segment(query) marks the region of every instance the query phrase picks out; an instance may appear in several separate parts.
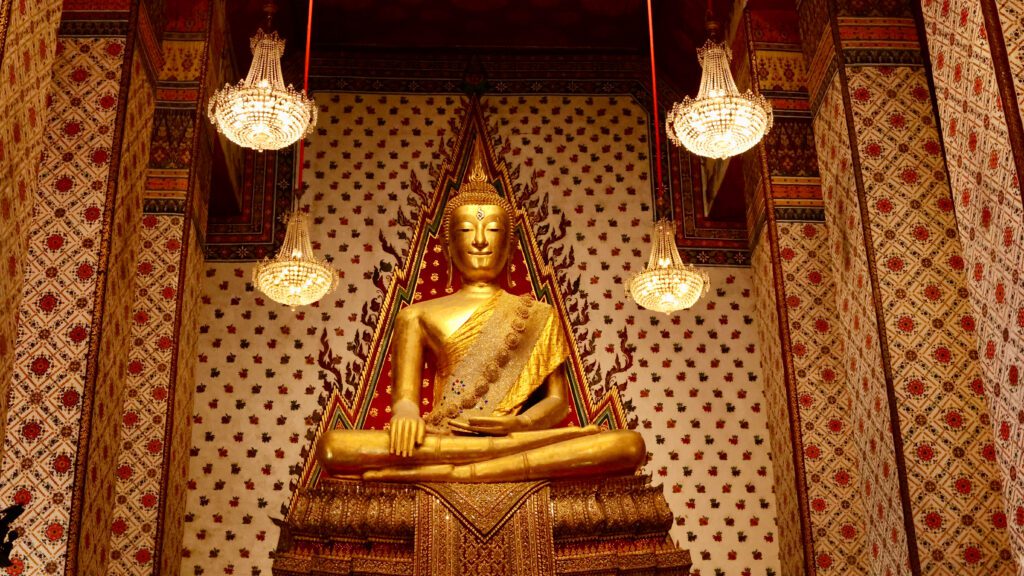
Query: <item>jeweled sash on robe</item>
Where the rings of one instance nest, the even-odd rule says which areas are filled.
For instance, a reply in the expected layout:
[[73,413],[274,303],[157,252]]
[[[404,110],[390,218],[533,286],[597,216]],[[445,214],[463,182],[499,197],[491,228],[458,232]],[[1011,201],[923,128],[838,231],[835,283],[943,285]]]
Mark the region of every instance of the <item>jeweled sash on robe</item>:
[[453,418],[464,420],[474,416],[516,414],[529,397],[568,356],[568,346],[556,314],[550,305],[535,300],[530,296],[513,296],[502,290],[479,307],[445,342],[435,383],[434,409],[424,419],[435,429],[448,430],[447,421]]

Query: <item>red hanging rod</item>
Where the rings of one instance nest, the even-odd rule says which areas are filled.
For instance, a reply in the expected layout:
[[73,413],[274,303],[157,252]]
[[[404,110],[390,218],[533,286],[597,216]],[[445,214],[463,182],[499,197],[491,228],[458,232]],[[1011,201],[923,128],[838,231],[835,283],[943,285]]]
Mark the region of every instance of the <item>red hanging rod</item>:
[[652,94],[653,106],[652,115],[654,120],[653,127],[655,142],[655,162],[657,177],[656,185],[659,187],[663,185],[661,158],[660,117],[660,111],[658,105],[658,96],[656,74],[655,53],[653,33],[652,0],[647,0],[647,17],[649,36],[650,55],[652,83]]
[[[309,75],[310,55],[311,33],[313,17],[313,8],[314,0],[309,0],[308,9],[304,64],[303,90],[306,96],[309,97]],[[304,162],[304,145],[305,135],[299,139],[299,158],[297,178],[297,187],[296,196],[301,197],[303,193],[303,178],[302,178]]]

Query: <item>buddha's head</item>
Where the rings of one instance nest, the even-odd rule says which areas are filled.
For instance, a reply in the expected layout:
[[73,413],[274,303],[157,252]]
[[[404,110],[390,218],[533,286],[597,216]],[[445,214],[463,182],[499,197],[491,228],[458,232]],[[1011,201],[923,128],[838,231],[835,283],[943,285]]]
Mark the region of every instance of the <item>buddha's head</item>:
[[478,150],[472,161],[473,165],[468,180],[449,201],[444,214],[444,237],[450,262],[460,273],[464,281],[475,282],[491,282],[498,278],[505,269],[510,253],[513,239],[512,220],[513,208],[505,198],[501,197],[487,180]]

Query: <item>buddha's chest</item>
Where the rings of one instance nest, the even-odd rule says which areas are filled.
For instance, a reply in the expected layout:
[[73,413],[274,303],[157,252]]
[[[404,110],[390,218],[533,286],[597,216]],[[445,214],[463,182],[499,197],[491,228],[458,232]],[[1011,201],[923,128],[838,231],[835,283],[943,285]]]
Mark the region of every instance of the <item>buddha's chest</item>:
[[450,342],[453,336],[462,329],[478,310],[482,303],[478,301],[461,301],[449,303],[426,312],[422,317],[421,321],[428,345],[435,354],[445,355],[445,343]]

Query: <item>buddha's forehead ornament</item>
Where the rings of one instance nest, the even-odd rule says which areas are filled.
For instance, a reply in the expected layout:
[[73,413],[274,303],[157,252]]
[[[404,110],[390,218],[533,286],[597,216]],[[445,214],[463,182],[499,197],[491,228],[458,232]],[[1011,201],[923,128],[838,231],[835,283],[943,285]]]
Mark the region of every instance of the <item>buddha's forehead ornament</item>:
[[[472,156],[470,160],[470,172],[466,180],[448,201],[444,211],[443,228],[443,241],[448,244],[450,221],[453,213],[458,207],[466,205],[493,206],[500,207],[505,213],[510,223],[514,220],[515,211],[509,201],[498,194],[494,186],[489,182],[486,169],[483,161],[482,136],[478,136],[474,146]],[[477,221],[482,220],[486,215],[481,208],[476,214]]]

